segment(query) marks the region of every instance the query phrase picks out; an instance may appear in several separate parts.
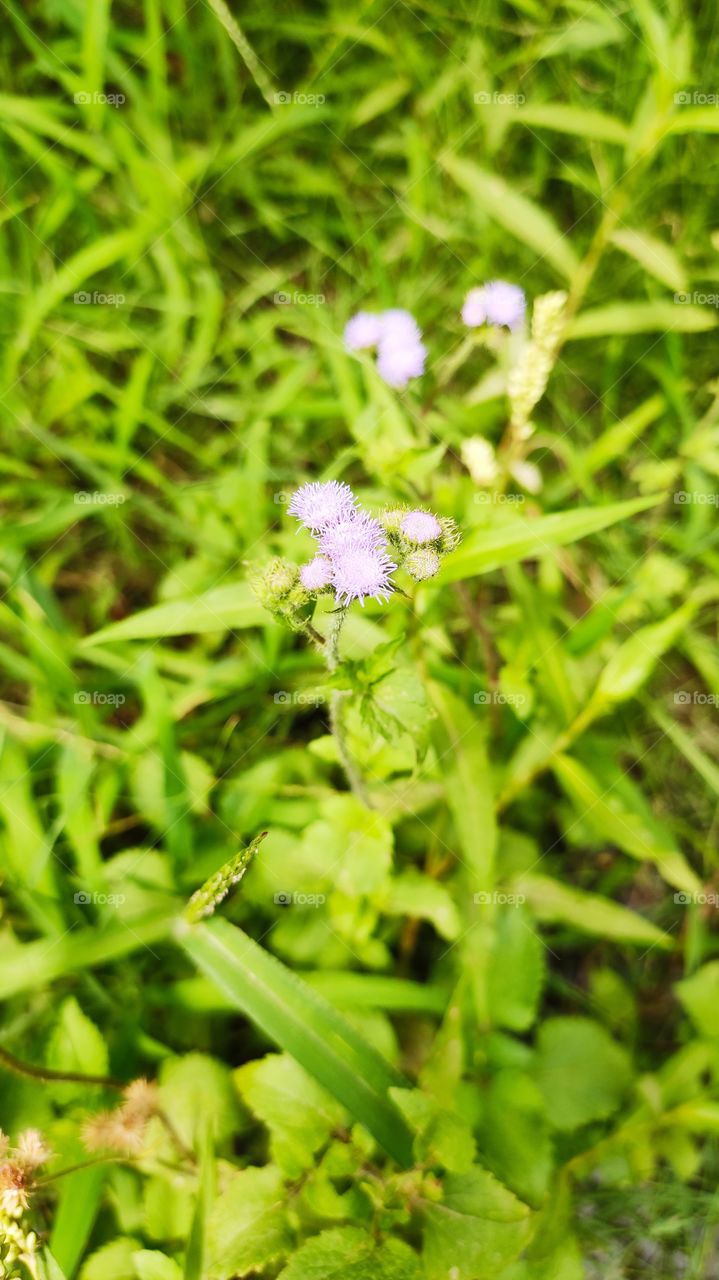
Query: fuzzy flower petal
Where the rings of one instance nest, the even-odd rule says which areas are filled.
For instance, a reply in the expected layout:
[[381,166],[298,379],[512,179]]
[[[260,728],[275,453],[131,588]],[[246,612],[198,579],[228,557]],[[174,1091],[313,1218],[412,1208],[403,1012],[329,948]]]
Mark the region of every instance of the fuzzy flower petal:
[[520,287],[509,282],[499,280],[489,282],[481,288],[471,290],[465,300],[462,315],[464,323],[473,328],[485,323],[495,326],[505,326],[512,330],[519,328],[523,323],[526,307],[526,298],[524,292]]
[[401,525],[401,533],[410,541],[419,545],[434,541],[441,535],[442,529],[439,520],[432,514],[420,511],[411,511],[404,518]]
[[402,345],[410,345],[419,343],[422,335],[416,320],[408,311],[401,309],[390,309],[383,312],[381,316],[381,343],[396,342]]
[[356,499],[350,487],[346,483],[335,481],[323,482],[309,482],[296,491],[288,507],[288,512],[293,515],[304,525],[313,532],[318,533],[337,520],[346,518],[355,509]]
[[310,591],[320,590],[330,584],[332,577],[332,563],[326,556],[318,555],[311,561],[301,567],[300,572],[300,579],[304,587]]
[[413,341],[403,345],[394,341],[390,342],[383,341],[380,345],[377,363],[378,373],[387,384],[396,389],[403,389],[412,378],[421,376],[424,372],[427,350],[421,342]]
[[363,550],[370,551],[386,547],[386,534],[381,524],[366,512],[354,511],[347,517],[333,523],[322,532],[320,539],[321,551],[331,558],[348,550]]
[[365,596],[371,596],[380,601],[388,599],[393,589],[390,575],[397,567],[389,558],[385,552],[380,550],[349,549],[336,556],[333,561],[333,584],[335,588],[338,603],[349,605],[354,599],[359,599],[363,607]]
[[344,341],[347,351],[356,351],[375,347],[378,343],[383,331],[383,317],[375,313],[360,311],[348,321],[344,331]]

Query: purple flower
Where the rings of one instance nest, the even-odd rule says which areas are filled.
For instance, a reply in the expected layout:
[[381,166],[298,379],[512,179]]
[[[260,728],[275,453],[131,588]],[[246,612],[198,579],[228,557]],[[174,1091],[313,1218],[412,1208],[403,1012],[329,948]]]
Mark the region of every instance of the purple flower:
[[300,579],[304,587],[310,591],[319,590],[329,585],[332,579],[332,562],[326,556],[318,555],[300,568]]
[[334,522],[323,530],[320,539],[321,551],[331,558],[346,551],[363,549],[369,551],[385,547],[386,543],[385,531],[379,522],[364,511],[352,511],[346,516]]
[[344,331],[344,339],[346,350],[355,351],[375,347],[380,340],[383,329],[383,319],[381,315],[374,313],[360,311],[348,321]]
[[518,286],[505,281],[497,280],[488,283],[482,287],[470,290],[465,300],[462,312],[463,322],[470,327],[478,327],[485,323],[495,326],[505,326],[514,331],[523,323],[526,306],[525,292]]
[[395,341],[403,345],[419,344],[422,336],[420,329],[411,313],[402,309],[390,309],[383,312],[380,317],[381,327],[380,343],[391,342]]
[[401,533],[410,541],[417,544],[422,544],[434,541],[440,536],[442,530],[439,520],[432,514],[420,511],[411,511],[404,518],[401,525]]
[[346,519],[355,508],[356,499],[349,485],[343,482],[330,481],[325,483],[309,482],[296,491],[288,507],[288,512],[293,515],[306,527],[316,533],[323,531],[327,526],[341,519]]
[[390,574],[397,567],[382,549],[369,549],[359,546],[343,551],[333,558],[333,574],[332,581],[335,588],[338,603],[348,606],[354,599],[359,599],[363,608],[365,596],[371,596],[380,601],[386,601],[393,590]]
[[393,337],[389,342],[382,338],[379,348],[377,366],[378,373],[387,384],[396,389],[403,389],[411,378],[423,375],[427,351],[423,344],[417,340],[402,342]]

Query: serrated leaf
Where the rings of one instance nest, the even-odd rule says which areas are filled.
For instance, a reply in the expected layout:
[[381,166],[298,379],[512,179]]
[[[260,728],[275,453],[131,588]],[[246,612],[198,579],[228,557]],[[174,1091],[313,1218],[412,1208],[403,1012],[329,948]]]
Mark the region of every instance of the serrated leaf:
[[631,1065],[626,1051],[614,1041],[601,1025],[589,1019],[580,1017],[557,1017],[546,1020],[540,1028],[537,1043],[536,1078],[544,1098],[547,1114],[552,1125],[559,1130],[572,1130],[594,1120],[606,1118],[620,1106],[631,1078]]
[[381,909],[385,914],[404,915],[414,918],[429,920],[440,935],[451,942],[457,938],[461,930],[461,922],[457,907],[448,889],[429,876],[414,870],[392,877],[386,894],[381,903]]
[[225,1191],[216,1200],[208,1220],[206,1272],[207,1280],[225,1280],[261,1269],[289,1251],[294,1243],[287,1219],[286,1193],[280,1171],[272,1166],[260,1168],[250,1167],[236,1174]]
[[183,1280],[183,1272],[175,1261],[157,1250],[139,1250],[131,1256],[138,1280]]
[[390,1094],[416,1134],[415,1143],[415,1156],[418,1164],[438,1164],[453,1172],[465,1172],[471,1168],[476,1154],[475,1141],[466,1123],[457,1115],[443,1107],[433,1098],[417,1089],[391,1089]]
[[195,1053],[166,1060],[162,1066],[160,1078],[160,1091],[163,1108],[187,1146],[193,1148],[199,1135],[209,1130],[215,1140],[220,1142],[231,1136],[239,1126],[239,1109],[229,1070],[222,1062],[203,1054]]
[[235,1071],[234,1080],[247,1107],[270,1129],[272,1158],[290,1178],[296,1178],[313,1164],[314,1155],[329,1138],[333,1130],[346,1126],[347,1114],[331,1095],[324,1089],[288,1054],[273,1054],[261,1059],[250,1062]]
[[449,1275],[455,1280],[494,1280],[509,1263],[520,1254],[529,1237],[529,1209],[487,1171],[477,1166],[468,1173],[447,1175],[443,1184],[443,1198],[441,1203],[423,1202],[424,1230],[424,1262],[428,1280],[446,1280]]
[[533,1204],[540,1204],[546,1192],[553,1165],[553,1150],[541,1092],[529,1074],[513,1068],[502,1068],[491,1078],[486,1089],[479,1139],[483,1157],[491,1166],[494,1172],[517,1194]]
[[356,1227],[348,1226],[329,1229],[310,1239],[300,1248],[280,1274],[277,1280],[421,1280],[421,1270],[418,1257],[406,1242],[391,1237],[378,1243],[369,1232]]

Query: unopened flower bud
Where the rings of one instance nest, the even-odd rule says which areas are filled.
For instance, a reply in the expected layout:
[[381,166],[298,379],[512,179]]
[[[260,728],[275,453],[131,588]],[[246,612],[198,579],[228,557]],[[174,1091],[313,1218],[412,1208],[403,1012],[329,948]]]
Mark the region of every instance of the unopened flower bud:
[[419,548],[408,555],[403,566],[415,581],[422,581],[435,576],[439,569],[441,564],[440,556],[432,548]]

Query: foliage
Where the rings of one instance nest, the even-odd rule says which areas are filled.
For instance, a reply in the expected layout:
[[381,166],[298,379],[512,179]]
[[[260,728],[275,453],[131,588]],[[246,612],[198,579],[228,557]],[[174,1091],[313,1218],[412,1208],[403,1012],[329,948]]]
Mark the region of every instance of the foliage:
[[[0,137],[4,185],[0,619],[0,1128],[0,1274],[42,1280],[336,1280],[565,1280],[719,1275],[715,1183],[719,1101],[717,891],[719,386],[716,381],[717,273],[711,166],[718,125],[716,25],[709,7],[690,13],[675,0],[465,6],[232,4],[230,0],[4,0]],[[397,569],[391,598],[339,610],[332,589],[308,590],[298,571],[317,549],[286,508],[303,483],[347,481],[385,531]],[[342,341],[350,316],[408,310],[420,325],[424,375],[384,382],[381,360]],[[462,323],[466,293],[500,278],[527,293],[527,326]],[[425,547],[408,543],[401,521],[414,511],[436,513],[440,534]]]

